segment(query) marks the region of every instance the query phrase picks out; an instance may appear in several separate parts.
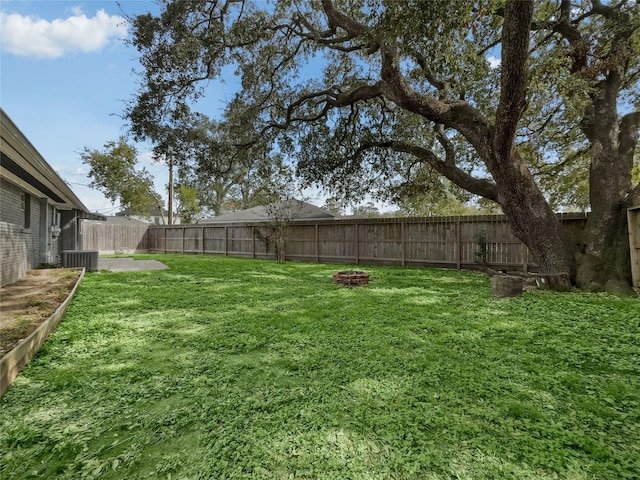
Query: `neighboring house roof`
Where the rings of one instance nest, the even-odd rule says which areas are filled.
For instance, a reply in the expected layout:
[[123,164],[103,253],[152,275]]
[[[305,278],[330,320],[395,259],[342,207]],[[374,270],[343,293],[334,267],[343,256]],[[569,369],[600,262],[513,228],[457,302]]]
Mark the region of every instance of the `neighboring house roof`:
[[45,160],[4,111],[0,107],[0,131],[1,135],[0,148],[0,176],[17,185],[23,190],[40,198],[48,198],[60,210],[78,209],[79,218],[99,220],[104,220],[104,216],[91,213],[65,182]]
[[[270,207],[275,206],[279,208],[278,204],[270,204],[266,206],[259,206],[244,210],[233,212],[215,217],[200,220],[199,223],[218,223],[241,222],[269,221],[271,218],[269,214]],[[289,200],[284,203],[284,208],[291,208],[292,215],[294,220],[324,220],[337,218],[326,210],[305,202],[297,200]]]
[[[163,215],[158,207],[154,207],[150,212],[148,216],[141,214],[134,213],[128,209],[121,211],[115,214],[117,218],[133,218],[147,224],[153,224],[155,221],[156,225],[162,218],[164,223],[168,221],[168,211],[163,209]],[[174,211],[172,218],[174,224],[180,224],[182,218]]]
[[[153,217],[157,216],[159,217],[163,215],[166,217],[168,216],[168,210],[164,209],[162,211],[162,215],[159,207],[153,207],[149,213],[149,216],[153,216]],[[129,209],[126,209],[116,213],[116,216],[134,216],[143,217],[146,215],[136,213]],[[175,217],[175,211],[174,214]]]

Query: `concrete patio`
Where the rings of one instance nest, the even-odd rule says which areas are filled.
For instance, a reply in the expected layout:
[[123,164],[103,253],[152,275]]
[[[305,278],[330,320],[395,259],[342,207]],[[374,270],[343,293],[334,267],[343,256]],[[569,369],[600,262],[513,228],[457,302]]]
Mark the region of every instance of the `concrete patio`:
[[105,258],[100,257],[98,260],[98,270],[105,270],[113,272],[138,271],[159,270],[168,269],[169,267],[162,263],[156,260],[135,260],[129,257]]

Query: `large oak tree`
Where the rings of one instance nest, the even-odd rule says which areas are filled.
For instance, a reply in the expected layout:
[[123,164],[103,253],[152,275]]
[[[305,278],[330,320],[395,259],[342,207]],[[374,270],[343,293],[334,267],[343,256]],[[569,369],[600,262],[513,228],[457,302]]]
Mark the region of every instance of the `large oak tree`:
[[[141,54],[141,88],[126,112],[135,134],[145,137],[157,124],[180,117],[187,104],[202,95],[208,80],[221,75],[224,66],[234,65],[243,85],[228,107],[225,120],[236,133],[235,146],[244,149],[260,141],[298,159],[298,171],[305,179],[330,185],[338,194],[397,185],[397,181],[436,173],[470,193],[499,204],[512,223],[513,231],[537,257],[541,271],[565,286],[570,277],[581,286],[596,289],[629,286],[629,265],[625,211],[640,195],[640,187],[632,182],[640,119],[638,103],[640,24],[636,0],[588,1],[485,1],[325,0],[302,3],[294,0],[276,2],[178,0],[161,2],[161,14],[134,17],[134,44]],[[586,229],[586,248],[579,250],[567,244],[548,198],[554,183],[549,177],[563,178],[588,185],[590,214]],[[492,68],[487,59],[490,54],[500,55],[500,68]]]

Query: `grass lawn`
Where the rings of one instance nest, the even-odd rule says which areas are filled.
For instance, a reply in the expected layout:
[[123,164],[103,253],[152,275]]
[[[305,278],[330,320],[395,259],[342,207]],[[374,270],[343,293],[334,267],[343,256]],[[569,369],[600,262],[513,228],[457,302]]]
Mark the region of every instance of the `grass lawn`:
[[332,285],[331,274],[349,266],[300,264],[200,256],[150,255],[172,267],[165,271],[87,274],[57,331],[0,401],[0,479],[126,478],[387,479],[612,479],[640,477],[640,299],[581,293],[534,292],[516,299],[492,299],[486,276],[445,270],[368,267],[372,280],[367,288],[348,289]]

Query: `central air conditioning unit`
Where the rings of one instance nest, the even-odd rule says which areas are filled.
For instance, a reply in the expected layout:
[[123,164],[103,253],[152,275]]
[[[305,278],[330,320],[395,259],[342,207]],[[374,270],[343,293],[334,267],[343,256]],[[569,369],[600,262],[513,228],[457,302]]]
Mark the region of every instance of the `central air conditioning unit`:
[[98,251],[68,250],[62,252],[62,266],[65,268],[70,268],[83,267],[88,271],[98,271]]

